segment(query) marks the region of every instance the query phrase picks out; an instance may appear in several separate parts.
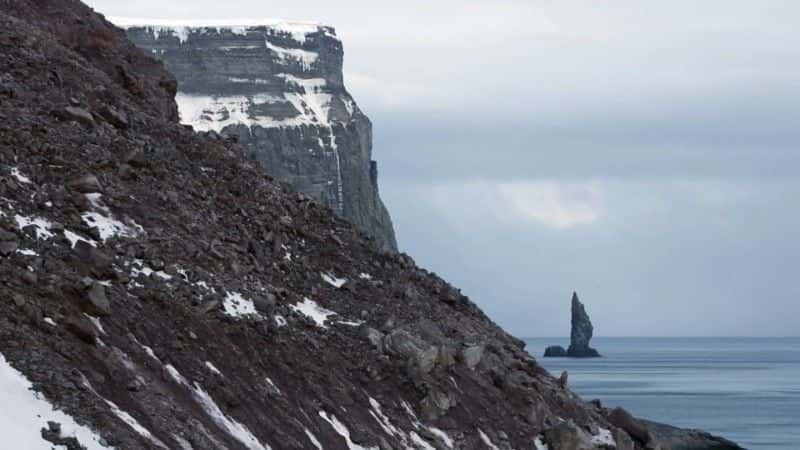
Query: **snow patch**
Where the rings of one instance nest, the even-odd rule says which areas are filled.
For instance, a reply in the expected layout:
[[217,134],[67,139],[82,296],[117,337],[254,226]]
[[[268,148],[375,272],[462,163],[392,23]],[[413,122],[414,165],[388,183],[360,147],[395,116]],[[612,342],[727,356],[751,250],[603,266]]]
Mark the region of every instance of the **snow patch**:
[[224,310],[226,314],[233,317],[254,316],[258,315],[254,304],[251,300],[244,298],[239,292],[227,292],[223,304]]
[[369,402],[371,407],[373,411],[370,411],[370,413],[374,419],[378,422],[381,427],[388,435],[393,436],[403,435],[390,421],[388,417],[383,413],[381,406],[373,397],[369,397]]
[[296,48],[286,48],[277,46],[266,40],[265,43],[266,47],[275,54],[281,63],[285,64],[289,62],[295,61],[300,63],[304,71],[309,70],[317,60],[319,56],[318,53]]
[[242,78],[230,77],[229,76],[228,81],[234,83],[241,83],[264,84],[270,84],[271,82],[270,80],[254,78]]
[[418,446],[419,449],[426,450],[437,450],[422,438],[414,431],[410,431],[410,437],[414,444]]
[[[265,93],[247,95],[217,96],[190,94],[180,92],[175,96],[182,124],[190,125],[197,131],[213,131],[220,132],[225,128],[232,125],[243,125],[249,127],[259,126],[264,128],[287,127],[294,127],[306,125],[319,125],[329,128],[333,127],[329,117],[330,105],[333,95],[326,91],[326,81],[321,78],[300,78],[282,73],[275,76],[286,80],[286,84],[295,85],[297,89],[292,92],[283,92],[281,96]],[[294,116],[278,118],[251,111],[263,105],[287,104],[291,104],[298,114]]]
[[101,323],[99,318],[92,316],[88,314],[84,313],[84,314],[91,322],[96,329],[102,334],[107,334],[104,329]]
[[415,413],[411,407],[406,401],[402,401],[401,404],[402,406],[405,410],[408,415],[413,419],[414,419],[412,423],[415,427],[415,428],[419,428],[420,423],[418,418]]
[[346,426],[337,419],[335,415],[332,414],[328,415],[325,411],[319,411],[319,415],[333,427],[335,431],[345,439],[347,446],[349,450],[378,450],[378,447],[364,447],[353,442],[350,437],[350,433]]
[[593,435],[591,439],[592,443],[599,446],[604,445],[616,447],[616,442],[612,435],[611,431],[603,428],[599,428],[597,435]]
[[477,430],[479,434],[480,438],[484,443],[490,450],[499,450],[499,448],[495,445],[494,445],[490,439],[481,429],[477,429]]
[[49,317],[44,317],[43,320],[46,323],[52,326],[57,326],[56,322],[51,318]]
[[[401,405],[411,419],[412,426],[416,429],[420,429],[424,428],[441,439],[449,448],[453,448],[454,442],[445,432],[435,427],[428,427],[421,423],[410,405],[405,401],[401,401]],[[411,436],[412,440],[416,440],[414,438],[415,433],[412,430]]]
[[148,276],[154,275],[164,280],[171,280],[173,277],[165,272],[160,270],[159,271],[155,271],[148,266],[144,264],[143,260],[135,259],[131,263],[126,261],[125,266],[133,265],[130,270],[131,277],[136,278],[140,275]]
[[338,289],[342,287],[348,280],[344,278],[339,278],[329,273],[321,273],[321,276],[324,281]]
[[165,364],[164,366],[167,371],[174,381],[180,384],[188,386],[188,382],[173,365],[169,364]]
[[428,431],[440,438],[444,442],[447,447],[453,449],[454,443],[447,433],[435,427],[430,426],[427,427]]
[[321,328],[327,328],[325,322],[329,316],[336,315],[336,313],[326,309],[317,304],[316,302],[308,298],[304,298],[304,301],[295,305],[290,305],[290,308],[310,318]]
[[176,35],[184,43],[188,37],[189,32],[202,32],[210,27],[218,32],[226,30],[235,34],[244,35],[261,31],[257,27],[265,27],[270,34],[285,34],[301,44],[305,43],[308,35],[320,32],[331,38],[337,39],[335,33],[332,28],[317,22],[307,21],[292,21],[281,19],[262,18],[257,19],[209,20],[172,20],[141,18],[112,17],[109,20],[116,25],[125,28],[143,27],[148,28],[155,38],[163,33]]
[[280,395],[282,395],[282,392],[272,380],[268,377],[266,377],[266,380],[269,385]]
[[66,238],[70,243],[71,248],[75,248],[78,241],[83,241],[89,243],[92,247],[97,247],[97,242],[91,239],[85,238],[69,230],[64,229],[63,233]]
[[278,314],[274,316],[274,319],[278,327],[282,327],[287,325],[287,322],[284,316]]
[[50,230],[52,223],[45,219],[36,217],[28,217],[17,214],[15,216],[15,220],[19,229],[22,229],[28,226],[35,226],[36,239],[48,239],[53,237],[54,235]]
[[207,291],[214,292],[215,292],[214,288],[210,287],[205,281],[197,281],[194,285],[199,287]]
[[359,278],[361,279],[370,280],[372,279],[372,276],[370,274],[362,272],[362,273],[359,274]]
[[224,414],[210,395],[196,382],[194,385],[194,396],[206,412],[219,427],[224,430],[250,450],[270,450],[268,445],[260,443],[258,439],[242,424]]
[[178,435],[173,433],[172,436],[175,441],[180,445],[180,449],[183,450],[194,450],[193,446],[184,438]]
[[534,446],[535,450],[549,450],[548,445],[543,442],[542,440],[542,436],[537,436],[534,440]]
[[84,195],[92,206],[103,211],[107,212],[108,208],[103,204],[101,200],[102,194],[100,193],[89,193]]
[[61,411],[54,408],[43,396],[31,390],[32,384],[25,376],[10,365],[0,353],[0,406],[0,433],[3,437],[3,445],[11,449],[34,449],[49,450],[54,446],[41,438],[40,430],[47,427],[47,421],[54,421],[61,424],[61,437],[75,436],[79,442],[89,450],[108,450],[99,444],[100,436],[87,427],[80,425],[70,416]]
[[32,182],[29,178],[21,173],[17,167],[13,167],[10,172],[12,177],[16,178],[19,182],[26,184],[31,184]]
[[143,344],[139,344],[143,349],[147,355],[159,362],[161,362],[159,358],[157,357],[152,348]]
[[83,220],[90,228],[97,227],[101,240],[105,242],[108,239],[116,236],[132,238],[143,232],[143,228],[133,223],[133,226],[129,226],[118,220],[114,219],[112,215],[106,216],[97,212],[85,212],[81,214]]
[[110,408],[115,415],[129,426],[136,432],[157,446],[165,449],[169,449],[163,442],[156,437],[147,429],[139,423],[136,419],[126,412],[122,410],[114,403],[106,399],[101,397]]
[[225,415],[209,394],[197,383],[192,386],[178,371],[175,367],[167,363],[164,367],[173,379],[179,384],[189,388],[192,392],[195,399],[218,427],[232,436],[250,450],[271,450],[270,446],[266,444],[261,444],[257,439],[244,425]]
[[305,433],[313,445],[319,450],[323,450],[323,446],[321,444],[312,432],[307,428],[304,429]]
[[212,372],[220,376],[222,376],[222,375],[221,371],[214,366],[210,361],[206,361],[205,364],[208,369]]
[[38,256],[38,253],[31,249],[19,249],[15,252],[26,256]]

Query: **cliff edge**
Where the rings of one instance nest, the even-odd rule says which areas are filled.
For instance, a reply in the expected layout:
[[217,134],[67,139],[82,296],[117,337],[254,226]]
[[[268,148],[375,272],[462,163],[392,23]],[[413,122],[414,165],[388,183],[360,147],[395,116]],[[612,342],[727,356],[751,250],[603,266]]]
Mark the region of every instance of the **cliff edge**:
[[182,123],[190,125],[197,131],[213,131],[228,136],[237,136],[248,157],[260,163],[275,177],[332,208],[335,212],[375,238],[379,247],[387,251],[398,250],[390,215],[379,197],[377,162],[372,159],[372,124],[345,88],[343,78],[343,47],[333,28],[312,23],[271,21],[251,26],[190,26],[162,24],[137,25],[120,19],[119,23],[126,26],[128,38],[148,54],[164,62],[166,68],[176,76],[178,83],[177,103]]

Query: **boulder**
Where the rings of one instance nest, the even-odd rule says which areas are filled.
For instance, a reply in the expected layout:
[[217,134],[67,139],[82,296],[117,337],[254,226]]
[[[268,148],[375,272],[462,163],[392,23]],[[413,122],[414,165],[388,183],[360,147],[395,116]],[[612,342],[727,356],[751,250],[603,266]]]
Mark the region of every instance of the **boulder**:
[[13,241],[17,240],[17,236],[16,234],[6,230],[2,229],[0,229],[0,241]]
[[446,414],[451,407],[455,406],[456,401],[454,397],[448,393],[437,388],[431,388],[421,402],[422,414],[426,420],[435,420]]
[[110,106],[105,105],[100,109],[99,114],[109,123],[115,127],[121,129],[127,129],[129,125],[128,119],[126,114]]
[[112,258],[86,241],[78,239],[73,250],[79,261],[84,264],[86,268],[98,277],[112,276],[114,273],[112,266],[113,262]]
[[430,372],[433,368],[436,362],[438,355],[438,349],[413,335],[403,330],[396,330],[386,335],[383,339],[383,347],[388,353],[407,358],[408,368],[411,373],[412,377],[416,375],[424,375]]
[[485,345],[473,345],[465,347],[461,350],[461,358],[466,366],[470,369],[474,369],[480,362],[483,356],[485,349]]
[[86,174],[70,179],[67,183],[67,187],[77,192],[86,194],[89,193],[97,193],[101,192],[101,186],[97,177],[91,174]]
[[201,314],[207,314],[220,309],[221,304],[222,304],[220,300],[216,299],[212,299],[204,302],[199,306],[199,310]]
[[591,436],[583,430],[570,421],[565,421],[549,429],[544,431],[544,439],[549,450],[594,450],[595,447],[591,440]]
[[556,345],[546,347],[544,354],[544,357],[567,357],[567,351],[563,346]]
[[82,315],[78,316],[72,316],[67,318],[64,325],[65,329],[77,337],[84,342],[92,345],[96,343],[96,332],[92,323],[85,316]]
[[87,125],[92,125],[95,123],[92,114],[86,110],[82,108],[75,106],[68,106],[57,112],[56,114],[60,119],[65,120],[69,120],[78,122]]
[[625,431],[625,432],[636,440],[643,444],[648,444],[651,440],[651,435],[646,426],[624,409],[620,407],[616,407],[608,413],[607,419],[611,424]]
[[111,314],[111,306],[106,294],[105,286],[96,281],[92,282],[85,295],[85,304],[87,313],[97,316],[107,316]]
[[4,256],[8,256],[14,253],[18,248],[18,242],[14,241],[2,241],[0,244],[0,255]]
[[48,428],[41,428],[41,437],[45,440],[59,447],[69,450],[79,450],[87,448],[82,446],[75,436],[62,436],[62,428],[60,423],[52,421],[47,422]]
[[564,372],[563,370],[558,380],[558,383],[561,388],[566,388],[568,381],[568,372],[565,370]]
[[254,296],[253,301],[254,305],[257,311],[264,314],[271,314],[276,306],[276,298],[274,294],[270,293],[267,293],[263,296]]
[[376,349],[380,352],[383,352],[383,345],[382,340],[384,336],[381,332],[373,328],[369,327],[365,327],[361,329],[361,335]]
[[647,430],[650,441],[645,446],[646,448],[663,449],[700,450],[743,450],[742,447],[735,443],[720,437],[714,436],[706,432],[700,430],[684,429],[640,419],[636,423]]
[[616,444],[616,450],[635,450],[635,443],[627,432],[619,428],[614,428],[612,431],[612,436]]

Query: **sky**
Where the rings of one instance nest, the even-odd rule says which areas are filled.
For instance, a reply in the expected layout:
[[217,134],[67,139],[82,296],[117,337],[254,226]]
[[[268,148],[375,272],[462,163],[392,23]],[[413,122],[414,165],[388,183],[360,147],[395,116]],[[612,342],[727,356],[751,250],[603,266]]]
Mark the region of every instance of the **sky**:
[[393,218],[401,249],[422,265],[455,284],[499,324],[517,336],[568,336],[571,292],[577,290],[595,325],[595,336],[799,336],[800,296],[800,26],[800,2],[721,0],[694,1],[460,0],[354,1],[187,0],[159,1],[89,0],[90,5],[110,17],[213,20],[262,17],[317,21],[334,26],[345,47],[345,85],[374,124],[374,157],[379,163],[380,192]]

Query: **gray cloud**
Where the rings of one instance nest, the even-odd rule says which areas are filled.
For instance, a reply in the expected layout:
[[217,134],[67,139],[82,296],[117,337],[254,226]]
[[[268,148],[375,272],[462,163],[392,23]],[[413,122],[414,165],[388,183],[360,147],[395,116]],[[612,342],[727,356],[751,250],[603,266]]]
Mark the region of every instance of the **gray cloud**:
[[338,2],[269,2],[250,0],[143,1],[95,0],[88,2],[109,16],[197,19],[229,19],[260,16],[319,21],[335,26],[345,45],[345,77],[350,90],[375,123],[375,155],[380,163],[382,193],[396,221],[400,245],[420,262],[462,286],[495,320],[521,335],[566,334],[569,297],[572,290],[580,291],[602,335],[756,335],[795,334],[800,288],[792,284],[800,216],[795,207],[800,190],[800,29],[795,24],[800,2],[730,0],[653,2],[515,1],[482,2],[467,0],[384,2],[345,0]]

